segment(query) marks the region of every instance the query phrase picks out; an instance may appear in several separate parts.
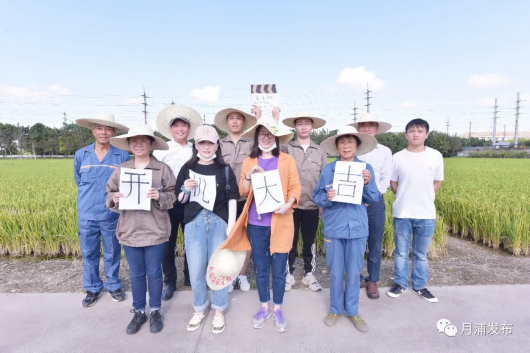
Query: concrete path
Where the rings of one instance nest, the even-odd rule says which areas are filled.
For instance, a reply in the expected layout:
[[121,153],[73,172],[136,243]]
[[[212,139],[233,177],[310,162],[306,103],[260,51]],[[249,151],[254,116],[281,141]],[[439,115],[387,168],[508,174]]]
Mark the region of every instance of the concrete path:
[[[530,352],[530,285],[430,287],[441,302],[432,305],[409,290],[396,299],[387,297],[383,288],[380,300],[368,300],[363,289],[361,293],[360,312],[370,327],[370,332],[362,335],[344,316],[335,327],[326,327],[322,321],[329,309],[329,289],[316,294],[305,289],[286,292],[284,310],[289,327],[286,333],[280,334],[275,331],[273,321],[269,320],[261,330],[253,329],[250,324],[252,315],[259,308],[257,291],[244,293],[237,291],[229,296],[230,306],[226,313],[227,327],[223,334],[215,335],[211,332],[212,311],[201,329],[192,333],[187,332],[186,325],[192,314],[191,291],[177,292],[173,299],[163,303],[162,313],[165,318],[165,329],[157,334],[151,334],[147,322],[138,334],[129,337],[124,330],[132,317],[130,313],[131,296],[124,302],[115,304],[107,294],[92,308],[81,308],[82,293],[46,294],[0,294],[0,352],[261,352],[486,352]],[[454,338],[438,332],[437,321],[447,319],[459,330]],[[472,325],[472,335],[460,334],[466,322]],[[489,322],[498,325],[497,334],[487,334]],[[485,325],[486,335],[478,335],[482,321]],[[500,333],[504,323],[510,324]]]

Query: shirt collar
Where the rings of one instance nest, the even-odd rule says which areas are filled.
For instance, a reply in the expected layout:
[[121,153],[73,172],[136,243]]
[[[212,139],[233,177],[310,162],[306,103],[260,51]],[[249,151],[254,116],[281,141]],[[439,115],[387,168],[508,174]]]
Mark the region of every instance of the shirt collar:
[[[119,155],[120,153],[118,148],[112,145],[110,145],[109,152],[110,154]],[[95,147],[96,141],[88,146],[87,147],[86,151],[91,153],[95,153]]]

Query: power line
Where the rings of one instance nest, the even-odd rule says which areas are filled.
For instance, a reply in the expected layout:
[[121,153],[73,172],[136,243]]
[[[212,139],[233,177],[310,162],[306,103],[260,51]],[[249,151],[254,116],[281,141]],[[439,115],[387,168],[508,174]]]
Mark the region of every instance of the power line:
[[144,113],[145,123],[146,125],[147,123],[147,104],[147,98],[150,98],[146,96],[145,87],[144,85],[143,90],[144,90],[143,95],[142,95],[144,99],[144,103],[142,103],[144,106],[144,110],[142,112]]
[[370,97],[370,95],[369,94],[373,92],[371,91],[370,91],[368,87],[368,82],[367,85],[366,96],[365,100],[367,101],[367,104],[364,105],[367,107],[367,113],[371,112],[370,111],[370,98],[372,98],[374,97]]

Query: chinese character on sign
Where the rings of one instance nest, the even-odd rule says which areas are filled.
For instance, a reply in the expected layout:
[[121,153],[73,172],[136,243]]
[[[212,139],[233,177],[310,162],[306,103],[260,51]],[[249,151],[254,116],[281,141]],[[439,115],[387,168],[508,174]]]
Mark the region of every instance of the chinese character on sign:
[[190,178],[196,181],[197,185],[191,193],[190,198],[190,202],[195,202],[199,203],[202,207],[213,212],[214,202],[209,202],[216,199],[217,187],[215,175],[203,175],[190,170],[189,172]]
[[125,196],[119,199],[119,210],[150,210],[151,204],[151,199],[147,198],[147,194],[152,185],[152,170],[148,169],[140,170],[129,168],[122,168],[120,174],[120,182],[119,191]]
[[275,170],[267,171],[263,173],[255,173],[251,175],[253,194],[258,215],[265,213],[272,212],[285,203],[283,191],[279,172],[276,168]]
[[333,189],[335,189],[337,193],[333,201],[355,204],[361,204],[364,185],[364,180],[362,176],[362,170],[366,168],[366,163],[356,162],[345,162],[337,161],[335,164],[335,168],[333,182]]

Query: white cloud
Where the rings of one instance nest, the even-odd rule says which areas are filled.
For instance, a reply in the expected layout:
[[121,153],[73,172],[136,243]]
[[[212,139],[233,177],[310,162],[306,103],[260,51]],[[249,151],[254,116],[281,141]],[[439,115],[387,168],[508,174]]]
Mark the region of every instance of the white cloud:
[[488,73],[481,75],[473,75],[469,77],[467,81],[468,85],[483,88],[490,88],[505,84],[509,81],[508,77],[504,75],[496,73]]
[[381,89],[385,86],[385,82],[381,79],[376,77],[375,71],[368,71],[362,66],[354,68],[344,68],[339,75],[336,80],[337,83],[350,85],[351,87],[361,89],[366,89],[366,85],[368,82],[370,90],[376,90]]
[[495,104],[495,98],[484,98],[479,100],[475,103],[480,107],[493,107]]
[[218,102],[219,98],[219,92],[221,88],[221,86],[217,85],[219,86],[208,86],[201,89],[197,88],[192,90],[191,93],[191,97],[197,99],[199,99],[206,102],[210,102],[213,103]]
[[143,99],[141,98],[131,98],[126,101],[126,104],[138,104],[143,103]]
[[406,102],[402,102],[397,105],[398,107],[405,108],[412,108],[416,106],[416,104],[415,102],[407,101]]
[[12,86],[0,86],[0,94],[17,96],[21,97],[36,96],[64,95],[70,94],[70,92],[67,88],[62,86],[58,84],[53,85],[49,86],[42,90],[39,90],[37,86],[33,85],[28,87]]
[[321,87],[326,91],[330,93],[334,93],[337,92],[338,88],[334,86],[326,84]]

